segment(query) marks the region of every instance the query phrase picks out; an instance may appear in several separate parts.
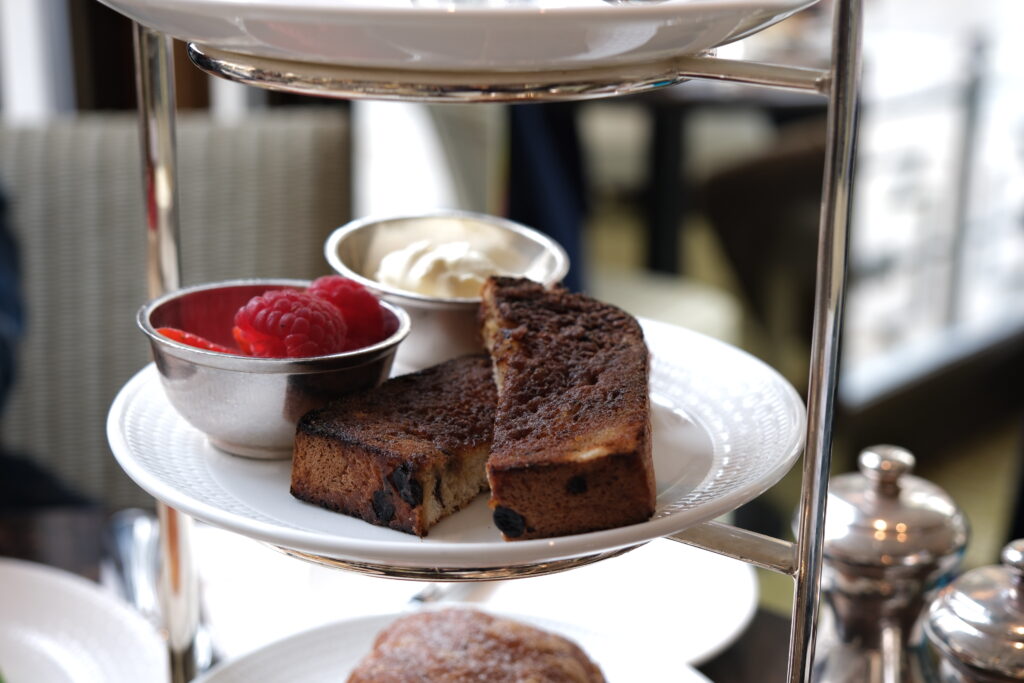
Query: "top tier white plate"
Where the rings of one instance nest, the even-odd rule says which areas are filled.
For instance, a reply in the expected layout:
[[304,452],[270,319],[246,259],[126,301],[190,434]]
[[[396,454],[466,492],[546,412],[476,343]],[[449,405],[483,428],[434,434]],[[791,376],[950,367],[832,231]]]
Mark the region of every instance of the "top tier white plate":
[[646,522],[619,528],[556,538],[503,542],[493,523],[485,496],[441,522],[423,539],[300,502],[289,494],[290,462],[250,460],[220,452],[178,416],[164,396],[155,367],[150,365],[128,382],[113,403],[106,426],[112,450],[125,472],[152,496],[202,520],[284,548],[349,561],[385,566],[439,570],[502,568],[527,566],[608,552],[672,534],[735,509],[765,491],[790,469],[803,446],[805,414],[799,395],[776,371],[743,351],[698,333],[663,323],[641,320],[652,359],[651,382],[653,449],[657,489],[656,514]]
[[818,0],[247,0],[100,0],[112,8],[142,24],[184,40],[238,53],[352,67],[466,72],[582,70],[586,68],[649,63],[683,55],[693,55],[752,34],[812,4]]

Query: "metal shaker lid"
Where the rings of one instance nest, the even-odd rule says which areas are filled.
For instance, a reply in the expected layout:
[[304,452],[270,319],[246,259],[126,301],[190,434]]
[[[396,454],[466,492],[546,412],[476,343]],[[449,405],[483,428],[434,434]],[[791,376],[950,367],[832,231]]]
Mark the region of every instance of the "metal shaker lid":
[[919,568],[926,573],[943,558],[962,553],[967,541],[968,531],[966,518],[951,498],[938,486],[911,474],[916,459],[906,450],[892,445],[877,445],[860,452],[858,462],[860,471],[836,476],[830,481],[824,535],[824,557],[832,563],[912,572]]
[[1010,679],[1024,679],[1024,538],[1008,544],[1001,553],[1002,565],[984,567],[968,571],[940,592],[930,606],[925,624],[925,634],[950,662],[969,670]]

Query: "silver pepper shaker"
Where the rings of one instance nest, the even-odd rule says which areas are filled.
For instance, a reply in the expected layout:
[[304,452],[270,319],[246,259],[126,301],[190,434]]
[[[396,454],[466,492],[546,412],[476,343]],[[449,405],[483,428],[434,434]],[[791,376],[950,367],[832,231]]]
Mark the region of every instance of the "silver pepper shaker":
[[1024,680],[1024,538],[1006,545],[1001,554],[1002,565],[982,567],[968,571],[939,593],[930,606],[925,623],[926,638],[939,658],[938,679],[945,683],[1001,683]]
[[968,526],[964,514],[941,488],[910,473],[916,461],[910,452],[896,446],[878,445],[859,453],[859,472],[839,475],[830,480],[823,544],[822,608],[813,679],[820,683],[909,683],[925,680],[922,664],[923,640],[921,629],[923,610],[937,590],[954,577],[967,544]]

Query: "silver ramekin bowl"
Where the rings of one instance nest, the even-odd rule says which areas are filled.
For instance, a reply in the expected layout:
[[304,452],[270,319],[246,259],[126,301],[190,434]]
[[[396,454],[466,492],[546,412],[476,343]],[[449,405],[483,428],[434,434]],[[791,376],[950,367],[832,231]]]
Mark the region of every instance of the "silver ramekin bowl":
[[398,305],[409,313],[412,327],[408,339],[398,351],[395,362],[397,368],[403,371],[418,370],[462,355],[483,351],[477,318],[480,297],[450,298],[423,295],[381,283],[375,277],[380,262],[386,254],[423,239],[442,241],[466,240],[473,246],[480,244],[502,247],[507,256],[502,264],[505,274],[520,275],[548,285],[556,284],[564,278],[569,268],[569,257],[558,243],[540,232],[510,220],[484,214],[458,211],[439,211],[422,214],[382,217],[367,217],[353,221],[335,230],[325,242],[325,257],[335,272],[360,282],[388,302]]
[[259,358],[208,351],[174,341],[155,331],[161,327],[176,327],[199,335],[209,340],[232,348],[233,314],[252,297],[274,289],[307,287],[310,283],[302,280],[253,279],[216,282],[178,290],[149,302],[139,310],[136,321],[149,340],[165,393],[173,407],[188,423],[205,434],[213,445],[231,454],[257,458],[288,458],[292,452],[296,422],[303,414],[343,394],[374,387],[389,377],[397,349],[410,331],[410,317],[397,305],[381,302],[397,321],[397,330],[387,338],[374,345],[343,353],[299,359]]

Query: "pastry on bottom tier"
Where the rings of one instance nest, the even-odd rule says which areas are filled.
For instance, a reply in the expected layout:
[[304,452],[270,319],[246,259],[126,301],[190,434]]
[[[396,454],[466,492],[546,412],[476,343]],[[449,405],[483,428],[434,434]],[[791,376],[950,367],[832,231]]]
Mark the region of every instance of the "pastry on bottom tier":
[[484,342],[492,358],[498,395],[492,451],[487,466],[495,522],[506,539],[529,539],[587,532],[643,522],[653,514],[656,494],[651,451],[648,353],[640,326],[632,316],[615,307],[558,287],[549,289],[523,278],[491,277],[483,287],[481,313]]
[[349,676],[346,683],[410,683],[428,681],[432,683],[465,683],[480,681],[491,683],[604,683],[605,679],[599,669],[576,644],[561,636],[514,620],[494,616],[470,609],[447,609],[420,612],[396,620],[378,634],[372,649]]
[[306,413],[297,425],[291,476],[291,494],[300,499],[377,524],[424,537],[435,522],[465,506],[487,487],[484,464],[490,449],[496,396],[489,359],[483,355],[459,358],[418,372],[391,379],[375,389],[344,397],[323,408]]

